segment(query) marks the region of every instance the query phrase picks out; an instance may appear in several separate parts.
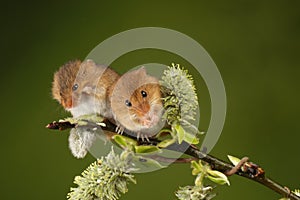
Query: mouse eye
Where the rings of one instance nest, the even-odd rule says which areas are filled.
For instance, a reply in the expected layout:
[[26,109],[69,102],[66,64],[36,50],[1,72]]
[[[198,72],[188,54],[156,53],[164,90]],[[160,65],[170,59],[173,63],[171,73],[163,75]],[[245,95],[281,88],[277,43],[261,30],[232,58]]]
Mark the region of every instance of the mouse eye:
[[125,103],[126,106],[131,107],[132,105],[130,101],[128,100],[126,100]]
[[141,92],[142,96],[143,97],[147,97],[147,93],[146,92],[142,90]]
[[73,92],[74,91],[78,89],[78,84],[74,84],[72,88]]

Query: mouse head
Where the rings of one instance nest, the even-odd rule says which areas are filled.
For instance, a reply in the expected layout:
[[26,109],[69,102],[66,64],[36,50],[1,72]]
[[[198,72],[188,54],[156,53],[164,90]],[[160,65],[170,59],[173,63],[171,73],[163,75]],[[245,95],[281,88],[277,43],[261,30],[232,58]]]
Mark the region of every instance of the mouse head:
[[81,63],[82,62],[78,60],[74,60],[68,62],[61,67],[60,68],[54,75],[54,79],[52,85],[52,92],[53,98],[57,100],[65,109],[69,109],[73,106],[72,95],[73,91],[77,90],[78,89],[78,85],[74,85],[74,82],[77,76]]
[[123,126],[127,129],[136,132],[143,132],[143,130],[150,129],[157,125],[161,118],[163,107],[162,107],[160,86],[158,80],[154,77],[147,75],[146,71],[144,67],[137,70],[131,71],[123,75],[116,84],[111,97],[111,104],[112,110],[117,121]]
[[54,78],[52,90],[53,97],[67,110],[78,106],[81,101],[86,101],[86,99],[94,94],[96,88],[97,90],[97,84],[102,75],[105,71],[106,67],[98,65],[92,60],[87,60],[83,62],[77,60],[74,61],[70,61],[64,65],[54,74]]
[[[103,76],[105,71],[108,67],[106,66],[101,65],[97,65],[93,60],[88,59],[82,63],[78,72],[77,75],[76,79],[74,83],[74,87],[76,85],[77,89],[73,91],[73,95],[75,99],[79,99],[81,94],[82,95],[92,95],[96,93],[101,93],[101,91],[97,91],[102,89],[104,88],[98,87],[99,80],[100,81]],[[106,91],[102,91],[103,94]]]

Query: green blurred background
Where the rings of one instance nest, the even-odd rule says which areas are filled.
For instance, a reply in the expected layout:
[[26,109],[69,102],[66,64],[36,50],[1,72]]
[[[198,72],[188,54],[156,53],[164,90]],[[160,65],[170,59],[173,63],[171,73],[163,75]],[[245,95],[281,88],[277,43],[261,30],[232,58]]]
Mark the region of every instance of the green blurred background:
[[[2,2],[1,9],[1,90],[1,129],[2,137],[0,141],[1,158],[1,199],[65,199],[74,178],[95,159],[90,155],[81,161],[73,158],[68,148],[67,132],[57,132],[44,129],[47,123],[69,115],[51,98],[51,84],[53,73],[66,61],[76,58],[83,59],[98,44],[107,38],[122,31],[138,27],[151,26],[170,28],[186,34],[199,42],[209,53],[217,65],[223,78],[227,93],[228,107],[226,122],[223,132],[211,154],[225,160],[227,154],[241,157],[246,155],[265,169],[270,177],[291,188],[300,188],[299,134],[300,68],[299,54],[300,50],[300,1],[244,1],[230,0],[228,1],[151,1],[151,3],[138,1],[92,2],[77,3],[73,1],[59,1],[31,3],[27,1],[15,1],[11,4]],[[138,184],[129,186],[130,191],[120,199],[175,199],[174,192],[178,187],[194,183],[189,165],[175,164],[166,169],[146,174],[137,175]],[[279,199],[279,195],[256,183],[235,176],[230,178],[231,186],[222,186],[217,189],[219,195],[214,199]],[[112,64],[120,72],[124,72],[128,67],[149,62],[161,62],[168,65],[171,61],[182,62],[178,56],[156,51],[147,50],[128,53]],[[205,86],[199,82],[197,86],[201,108],[201,125],[203,129],[208,125],[210,115],[209,99]]]

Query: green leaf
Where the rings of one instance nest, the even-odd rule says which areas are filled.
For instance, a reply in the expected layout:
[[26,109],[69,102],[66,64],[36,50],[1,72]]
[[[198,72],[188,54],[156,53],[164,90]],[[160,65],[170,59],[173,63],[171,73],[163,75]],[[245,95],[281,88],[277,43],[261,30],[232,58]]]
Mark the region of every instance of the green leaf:
[[183,140],[190,144],[198,144],[199,142],[199,138],[198,138],[194,135],[187,132],[185,132],[184,139]]
[[181,144],[184,138],[185,134],[185,132],[181,125],[177,124],[175,124],[174,127],[175,131],[176,129],[176,134],[178,139],[178,143]]
[[[135,156],[134,159],[134,163],[138,163],[136,167],[141,167],[138,165],[146,166],[148,168],[150,166],[152,166],[158,168],[165,168],[168,166],[164,166],[162,165],[157,161],[153,159],[144,157],[142,156]],[[141,161],[142,159],[142,163]]]
[[214,170],[208,169],[207,171],[208,175],[207,177],[212,181],[216,183],[221,184],[221,185],[226,184],[230,185],[229,181],[226,175],[221,172]]
[[241,161],[239,158],[229,155],[227,155],[227,156],[231,163],[235,166]]
[[176,123],[175,125],[172,125],[173,130],[175,130],[176,134],[176,136],[173,136],[172,134],[173,139],[175,137],[177,137],[178,143],[180,144],[184,141],[190,144],[197,144],[199,143],[199,139],[196,136],[196,135],[191,134],[185,131],[185,130],[181,125]]
[[90,114],[86,115],[83,115],[78,117],[77,119],[80,120],[84,120],[96,123],[104,121],[102,120],[104,119],[100,116],[96,114]]
[[146,146],[142,145],[140,146],[134,146],[135,150],[136,153],[145,154],[153,153],[156,152],[156,153],[162,151],[156,146]]
[[126,148],[132,149],[134,145],[135,146],[137,145],[137,141],[134,140],[130,138],[120,135],[117,134],[113,136],[112,139],[120,146],[125,149]]
[[164,136],[161,134],[169,133],[171,136],[173,132],[169,129],[165,129],[167,128],[160,130],[160,132],[154,137],[157,138]]
[[213,176],[208,176],[206,177],[215,183],[222,185],[226,184],[230,185],[229,180],[228,182],[228,178],[227,180],[221,178],[211,177]]
[[193,170],[192,171],[192,175],[196,175],[202,172],[203,170],[203,164],[202,166],[201,161],[197,162],[195,161],[191,161],[191,167]]
[[165,148],[172,144],[174,144],[176,141],[176,139],[166,139],[162,141],[158,144],[156,145],[160,148]]

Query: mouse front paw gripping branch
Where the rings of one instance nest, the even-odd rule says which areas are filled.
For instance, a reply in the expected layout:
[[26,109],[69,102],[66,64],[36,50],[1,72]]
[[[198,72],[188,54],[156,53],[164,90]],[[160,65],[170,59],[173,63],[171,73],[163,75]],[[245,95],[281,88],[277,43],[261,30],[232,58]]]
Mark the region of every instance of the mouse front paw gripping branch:
[[[65,109],[71,112],[74,117],[52,122],[47,125],[48,129],[61,130],[70,129],[69,146],[73,155],[77,158],[84,158],[89,151],[98,158],[80,175],[75,177],[74,182],[77,186],[71,189],[66,198],[74,200],[84,199],[117,200],[123,194],[127,192],[129,183],[136,183],[134,173],[148,172],[166,167],[172,163],[185,163],[191,165],[191,173],[196,177],[193,184],[186,186],[179,186],[175,194],[178,199],[185,200],[211,199],[217,195],[214,191],[215,185],[230,185],[228,177],[232,175],[238,175],[257,182],[282,195],[282,199],[300,200],[300,190],[291,190],[267,178],[265,171],[259,166],[249,161],[247,157],[241,159],[228,155],[229,163],[214,157],[199,149],[199,145],[204,133],[199,131],[194,122],[198,105],[198,99],[192,76],[188,72],[178,65],[173,64],[164,71],[160,81],[148,74],[144,68],[131,71],[120,76],[109,68],[98,67],[92,60],[84,62],[81,66],[84,71],[94,67],[94,71],[87,71],[81,75],[87,77],[78,81],[73,73],[78,73],[80,61],[69,62],[60,69],[55,75],[53,85],[53,95]],[[72,93],[81,93],[81,101],[76,95],[71,98]],[[106,147],[106,155],[101,155],[103,151],[99,146]],[[97,82],[93,81],[96,76]]]

